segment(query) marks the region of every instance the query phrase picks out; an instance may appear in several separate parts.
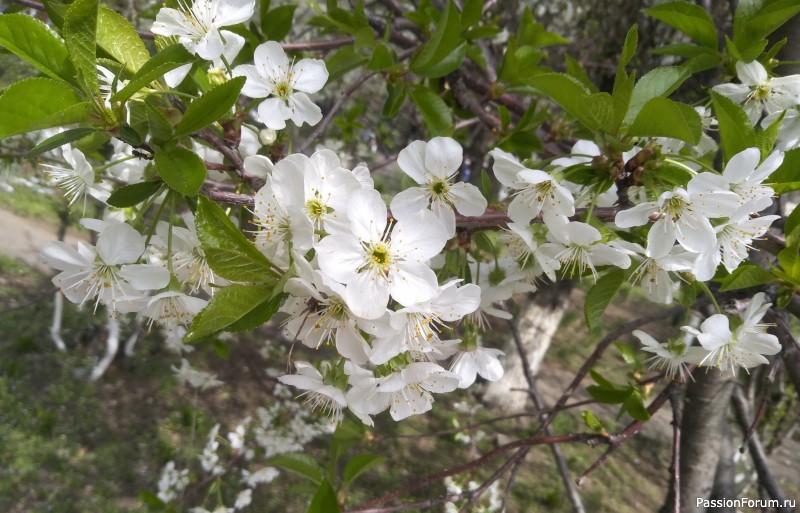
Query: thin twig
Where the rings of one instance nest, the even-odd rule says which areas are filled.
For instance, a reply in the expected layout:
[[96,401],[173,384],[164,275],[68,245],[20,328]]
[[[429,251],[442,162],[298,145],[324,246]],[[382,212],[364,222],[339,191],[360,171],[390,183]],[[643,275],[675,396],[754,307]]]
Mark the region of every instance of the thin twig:
[[741,450],[743,452],[744,447],[749,441],[755,432],[767,408],[771,402],[770,390],[775,381],[776,376],[781,366],[780,364],[781,360],[775,360],[767,377],[767,383],[764,391],[763,396],[752,423],[744,435],[740,451]]
[[325,41],[312,41],[296,43],[282,43],[281,45],[284,51],[303,51],[328,50],[338,48],[350,44],[354,42],[354,38],[350,37],[341,38]]
[[672,411],[673,439],[673,457],[671,466],[672,478],[672,488],[674,509],[674,513],[680,513],[681,506],[680,489],[680,452],[682,415],[679,390],[676,386],[669,388],[669,399]]
[[537,436],[545,430],[555,417],[558,411],[574,393],[591,368],[613,341],[622,336],[627,334],[640,327],[655,321],[671,317],[684,311],[684,307],[678,306],[669,309],[660,311],[626,323],[610,333],[609,333],[598,343],[593,352],[581,367],[575,377],[556,403],[554,407],[555,411],[546,418],[536,431],[533,436]]
[[[585,471],[581,475],[577,480],[579,486],[586,478],[604,464],[610,456],[642,427],[646,421],[636,420],[629,424],[623,432],[617,435],[610,437],[609,448]],[[651,416],[661,408],[666,402],[673,389],[679,386],[677,381],[673,381],[648,405],[647,410]]]
[[302,143],[298,149],[298,153],[304,153],[313,142],[318,138],[331,122],[336,114],[341,108],[346,101],[361,85],[374,76],[379,73],[376,71],[371,71],[361,75],[341,93],[334,104],[306,140]]
[[[544,400],[537,387],[534,374],[531,368],[518,326],[513,320],[508,320],[509,327],[523,366],[524,374],[529,387],[528,393],[535,408],[540,410],[544,408]],[[553,445],[550,446],[558,470],[575,513],[586,513],[579,494],[573,481],[565,458],[559,446]],[[518,469],[521,465],[529,448],[525,448],[524,453],[518,460],[508,480],[504,501],[508,498]],[[552,428],[548,425],[544,431],[547,436],[552,436]],[[505,508],[505,503],[501,509]]]
[[[784,493],[771,471],[767,458],[757,434],[752,434],[748,441],[748,446],[753,464],[756,470],[760,485],[765,489],[772,499],[777,500],[782,505],[786,503]],[[735,386],[732,393],[731,399],[734,407],[734,411],[740,427],[744,434],[748,430],[751,423],[746,400],[740,387]],[[778,511],[783,512],[794,512],[793,508],[779,506]],[[739,450],[744,453],[744,446]]]
[[[480,427],[507,420],[529,417],[536,417],[555,412],[553,408],[539,410],[530,412],[523,412],[496,417],[483,421],[474,423],[461,427],[431,432],[412,434],[405,434],[387,435],[376,437],[376,442],[399,439],[412,439],[424,437],[435,437],[448,435],[466,431],[470,431]],[[588,399],[564,405],[560,410],[565,410],[596,403],[597,401],[593,399]]]
[[459,474],[479,467],[501,454],[518,448],[559,443],[584,443],[593,446],[610,442],[608,436],[594,433],[576,433],[549,437],[533,437],[514,441],[497,447],[478,458],[452,468],[428,476],[420,480],[388,494],[360,505],[347,512],[355,512],[374,511],[373,508],[413,491],[439,481],[447,477]]

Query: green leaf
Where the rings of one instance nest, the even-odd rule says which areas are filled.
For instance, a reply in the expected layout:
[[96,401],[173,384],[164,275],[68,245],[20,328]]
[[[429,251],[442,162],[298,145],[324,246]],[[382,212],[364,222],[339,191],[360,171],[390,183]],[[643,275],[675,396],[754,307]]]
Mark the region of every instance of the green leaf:
[[717,31],[714,21],[706,10],[702,7],[692,3],[681,1],[675,1],[659,4],[644,10],[645,13],[677,29],[704,46],[716,50],[718,45]]
[[386,118],[394,118],[398,113],[404,102],[407,94],[406,86],[404,82],[400,82],[396,83],[392,82],[387,82],[387,91],[388,95],[383,107],[382,116]]
[[96,41],[98,10],[98,0],[76,0],[68,7],[64,20],[63,31],[67,48],[72,62],[76,70],[79,81],[86,91],[92,94],[96,93],[99,89],[96,65]]
[[559,73],[544,73],[532,77],[526,80],[526,83],[537,89],[554,101],[567,112],[581,121],[583,115],[583,99],[589,96],[589,90],[578,80],[568,75]]
[[614,270],[601,277],[597,281],[589,290],[586,295],[584,307],[584,311],[586,323],[590,330],[599,326],[603,319],[603,313],[622,284],[625,278],[625,273],[621,270]]
[[429,130],[430,136],[451,135],[454,129],[453,121],[450,110],[442,98],[428,88],[423,86],[411,88],[409,92],[413,101],[422,115],[425,122]]
[[491,179],[486,169],[481,169],[481,185],[480,189],[482,194],[489,204],[492,200],[492,184]]
[[645,406],[644,403],[642,394],[637,390],[632,390],[631,395],[627,398],[623,404],[623,408],[633,419],[641,421],[645,421],[650,419],[650,415]]
[[630,107],[630,103],[636,80],[636,73],[632,72],[628,75],[623,70],[619,70],[615,82],[612,96],[613,116],[609,128],[609,132],[616,133],[623,122]]
[[432,35],[430,39],[423,47],[412,61],[411,68],[414,72],[421,73],[438,64],[452,53],[460,43],[461,22],[460,18],[460,14],[453,0],[449,0],[447,8],[440,20],[435,31]]
[[634,87],[629,106],[629,108],[624,121],[627,125],[633,121],[646,103],[653,98],[670,95],[689,77],[689,73],[687,69],[680,67],[660,67],[652,70],[641,77]]
[[325,61],[329,76],[328,82],[329,84],[343,76],[347,72],[368,62],[370,58],[356,51],[353,45],[348,45],[341,48]]
[[602,130],[606,132],[612,132],[615,130],[614,121],[615,117],[614,102],[612,96],[604,92],[589,95],[581,99],[581,121],[589,128],[595,130]]
[[34,130],[82,122],[88,119],[90,108],[89,104],[82,101],[72,88],[61,82],[47,78],[38,77],[22,80],[13,84],[7,88],[0,98],[0,139],[13,135]]
[[599,92],[597,88],[591,80],[588,74],[580,63],[569,55],[565,54],[566,69],[568,74],[579,81],[583,85],[592,93]]
[[800,11],[800,4],[795,0],[740,0],[735,13],[733,31],[733,42],[742,55],[743,60],[748,62],[754,60],[760,52],[759,47],[766,44],[765,38],[790,19]]
[[[259,303],[251,310],[238,320],[227,327],[226,331],[236,332],[251,331],[261,326],[270,320],[280,308],[287,295],[280,293],[276,295],[277,284],[272,290],[272,297],[267,297]],[[283,289],[281,284],[280,289]]]
[[261,22],[261,28],[265,40],[279,41],[285,38],[291,30],[293,21],[293,16],[297,5],[287,4],[269,10],[266,16],[262,13]]
[[154,142],[158,143],[163,141],[167,141],[173,138],[174,134],[174,128],[159,106],[158,101],[154,95],[146,97],[145,103],[147,115],[148,128]]
[[785,274],[789,277],[793,283],[797,283],[800,279],[800,255],[798,255],[798,246],[791,246],[784,249],[778,253],[778,260]]
[[312,456],[302,453],[283,453],[269,459],[267,463],[272,466],[278,467],[295,473],[307,479],[314,484],[319,485],[323,482],[323,472],[322,468]]
[[628,131],[628,136],[669,137],[678,139],[689,143],[693,145],[698,143],[702,134],[702,124],[700,116],[691,106],[661,97],[657,97],[646,102],[632,124]]
[[481,19],[484,4],[484,0],[465,0],[461,14],[461,26],[462,30],[473,25],[478,23]]
[[190,342],[215,333],[228,329],[264,303],[269,301],[273,291],[273,285],[246,285],[232,284],[218,289],[207,306],[196,315],[185,340]]
[[718,121],[720,136],[720,144],[723,153],[723,157],[726,162],[736,154],[748,148],[755,146],[755,133],[748,116],[742,107],[728,98],[713,91],[710,91],[714,112]]
[[467,50],[467,42],[462,42],[444,58],[436,64],[418,72],[422,76],[433,78],[441,77],[453,72],[460,67],[464,60]]
[[722,281],[720,291],[734,290],[762,285],[770,282],[774,280],[772,274],[757,266],[748,264],[744,264],[736,269]]
[[231,221],[222,209],[213,201],[203,196],[199,196],[196,218],[197,233],[208,262],[213,271],[223,278],[234,281],[247,282],[262,282],[273,280],[277,277],[273,264],[251,243]]
[[159,192],[162,188],[163,182],[160,180],[154,180],[150,181],[146,181],[124,186],[112,193],[106,202],[113,207],[122,208],[132,207],[138,204]]
[[307,513],[340,513],[340,509],[336,493],[329,482],[326,479],[321,482],[318,490],[314,496],[307,510]]
[[620,55],[619,69],[624,69],[634,56],[638,45],[638,26],[634,24],[629,30],[626,36],[621,56]]
[[98,130],[94,128],[82,127],[67,130],[59,133],[39,143],[30,150],[27,155],[29,157],[34,157],[82,138]]
[[771,186],[777,194],[781,194],[798,190],[800,190],[800,181],[795,181],[793,182],[775,183]]
[[0,44],[50,77],[60,79],[75,84],[75,73],[69,58],[69,54],[65,43],[41,21],[30,16],[21,14],[2,14],[0,18]]
[[175,191],[185,196],[195,196],[199,191],[206,177],[207,171],[202,159],[192,151],[181,147],[175,147],[155,155],[155,163],[159,174],[166,184]]
[[783,162],[769,177],[769,181],[776,185],[781,182],[790,182],[798,179],[797,169],[800,169],[800,147],[786,152],[785,151]]
[[214,88],[189,104],[181,120],[176,127],[176,136],[187,135],[197,131],[212,123],[230,111],[237,101],[241,90],[245,82],[245,77],[236,77]]
[[615,348],[617,349],[625,363],[630,366],[634,366],[638,364],[638,354],[636,350],[631,345],[623,343],[619,341],[615,341],[614,344]]
[[627,387],[615,388],[608,388],[596,385],[589,385],[586,389],[591,396],[599,402],[606,404],[618,404],[623,403],[630,397],[633,392],[631,388]]
[[395,59],[392,53],[384,43],[377,44],[373,51],[372,57],[367,66],[368,69],[375,71],[387,69],[395,64]]
[[130,73],[135,73],[150,59],[150,55],[142,40],[131,23],[120,14],[106,7],[101,7],[98,12],[97,23],[97,45],[125,66]]
[[755,133],[756,145],[760,151],[762,160],[766,158],[772,151],[779,133],[783,119],[785,115],[785,110],[765,129]]
[[371,468],[383,462],[387,459],[386,457],[372,454],[358,454],[348,461],[343,472],[343,482],[348,485],[355,481],[358,477]]
[[795,207],[786,219],[784,227],[784,233],[787,238],[791,237],[798,228],[800,228],[800,208]]
[[117,102],[123,102],[127,100],[144,87],[163,76],[166,73],[182,65],[193,61],[196,58],[188,52],[181,44],[175,44],[160,51],[143,64],[125,87],[113,95],[111,100]]
[[604,425],[602,421],[592,412],[588,410],[583,410],[581,414],[584,424],[592,431],[599,434],[607,434],[607,430]]

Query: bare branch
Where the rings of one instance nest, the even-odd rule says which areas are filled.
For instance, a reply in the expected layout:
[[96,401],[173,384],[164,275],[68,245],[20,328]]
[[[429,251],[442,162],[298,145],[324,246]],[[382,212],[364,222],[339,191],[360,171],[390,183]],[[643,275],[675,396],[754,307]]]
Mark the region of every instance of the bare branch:
[[[778,500],[781,505],[777,508],[779,512],[793,513],[795,509],[781,506],[785,503],[785,495],[783,491],[772,473],[765,453],[763,447],[757,434],[753,434],[750,438],[747,445],[750,450],[750,455],[757,473],[760,485],[763,486],[772,499]],[[735,386],[731,397],[738,424],[744,433],[747,432],[751,423],[750,415],[745,397],[740,387]],[[744,446],[739,450],[744,453]]]

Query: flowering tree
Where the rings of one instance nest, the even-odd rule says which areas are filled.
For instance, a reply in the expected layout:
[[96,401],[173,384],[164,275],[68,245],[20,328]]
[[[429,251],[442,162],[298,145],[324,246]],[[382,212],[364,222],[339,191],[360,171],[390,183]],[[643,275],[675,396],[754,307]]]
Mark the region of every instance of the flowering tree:
[[[639,32],[634,25],[623,40],[610,91],[601,91],[579,61],[567,55],[565,67],[546,60],[548,48],[565,43],[525,11],[510,34],[501,31],[494,1],[420,2],[417,7],[394,2],[313,5],[301,26],[292,26],[296,6],[246,0],[167,2],[146,32],[95,0],[19,2],[47,13],[48,24],[26,13],[0,14],[0,44],[35,67],[39,74],[12,84],[0,96],[0,138],[32,133],[39,141],[29,152],[78,212],[102,203],[103,218],[80,221],[96,235],[94,244],[49,243],[41,257],[59,273],[52,280],[68,300],[116,318],[134,314],[180,350],[222,332],[248,331],[278,318],[289,343],[291,372],[278,378],[337,425],[347,416],[367,426],[385,414],[397,421],[435,409],[436,396],[503,378],[502,351],[484,345],[484,332],[507,321],[523,355],[525,343],[516,332],[514,294],[535,294],[561,280],[573,280],[586,291],[585,316],[589,329],[603,329],[603,312],[621,289],[633,286],[663,310],[606,333],[554,406],[541,409],[536,429],[475,459],[359,505],[349,502],[346,486],[377,460],[368,456],[346,467],[342,478],[316,462],[287,456],[269,463],[301,473],[315,485],[308,511],[387,511],[434,506],[469,507],[502,479],[512,488],[516,469],[532,445],[570,443],[608,444],[608,451],[580,476],[586,478],[668,401],[675,415],[672,482],[666,501],[674,511],[691,511],[694,490],[682,457],[680,389],[712,375],[736,382],[760,366],[784,363],[790,383],[800,385],[800,354],[786,315],[800,316],[800,215],[782,195],[798,189],[800,76],[778,76],[781,41],[769,42],[770,35],[800,10],[789,0],[741,0],[727,35],[704,8],[681,0],[658,4],[645,12],[674,29],[679,43],[659,49],[665,64],[648,70],[633,70]],[[619,433],[609,433],[602,420],[587,411],[583,433],[554,433],[551,424],[589,373],[594,381],[587,389],[595,401],[618,405],[631,422]],[[155,508],[195,505],[194,511],[247,508],[253,488],[274,478],[273,470],[248,471],[235,501],[193,504],[182,495],[191,478],[171,461],[162,475]],[[395,502],[407,492],[479,467],[494,469],[486,481],[465,489],[450,480],[447,495],[421,503]],[[624,351],[630,373],[605,376],[592,367],[613,341],[631,334],[648,358]],[[221,384],[184,360],[177,375],[199,390]],[[348,103],[373,106],[382,102],[382,126],[368,131],[357,119],[376,114],[344,110]],[[204,472],[221,475],[216,427],[201,458]],[[684,326],[665,341],[647,334],[647,324],[673,319]],[[234,460],[243,449],[248,420],[228,435]],[[786,498],[765,467],[758,476],[770,499]],[[757,452],[756,423],[737,401],[749,444]],[[360,91],[374,84],[382,96],[358,103]],[[527,368],[529,392],[538,404],[535,380]],[[711,482],[704,482],[698,496],[709,497]],[[291,34],[304,34],[303,40],[280,43]],[[410,125],[401,138],[392,124]]]

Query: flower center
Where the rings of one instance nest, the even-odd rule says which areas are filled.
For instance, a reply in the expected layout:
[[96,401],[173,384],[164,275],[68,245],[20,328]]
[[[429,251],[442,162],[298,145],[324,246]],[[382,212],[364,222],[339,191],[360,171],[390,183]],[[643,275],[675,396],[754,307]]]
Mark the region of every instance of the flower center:
[[319,192],[316,192],[314,197],[308,200],[305,205],[305,211],[316,227],[319,227],[325,215],[326,215],[334,211],[330,208],[321,199]]
[[430,189],[433,195],[439,197],[446,196],[449,190],[449,184],[446,180],[438,179],[430,184]]
[[663,207],[663,212],[673,221],[677,221],[687,208],[688,204],[684,199],[678,196],[673,196],[672,198],[668,199],[665,203]]
[[375,268],[387,271],[393,260],[389,246],[383,242],[378,242],[370,247],[368,255],[368,263],[371,268]]
[[288,81],[283,81],[276,84],[274,94],[280,98],[286,100],[291,95],[293,91],[291,86]]
[[753,98],[757,101],[761,101],[765,99],[769,96],[770,92],[770,87],[767,85],[762,84],[762,85],[757,86],[753,94]]

